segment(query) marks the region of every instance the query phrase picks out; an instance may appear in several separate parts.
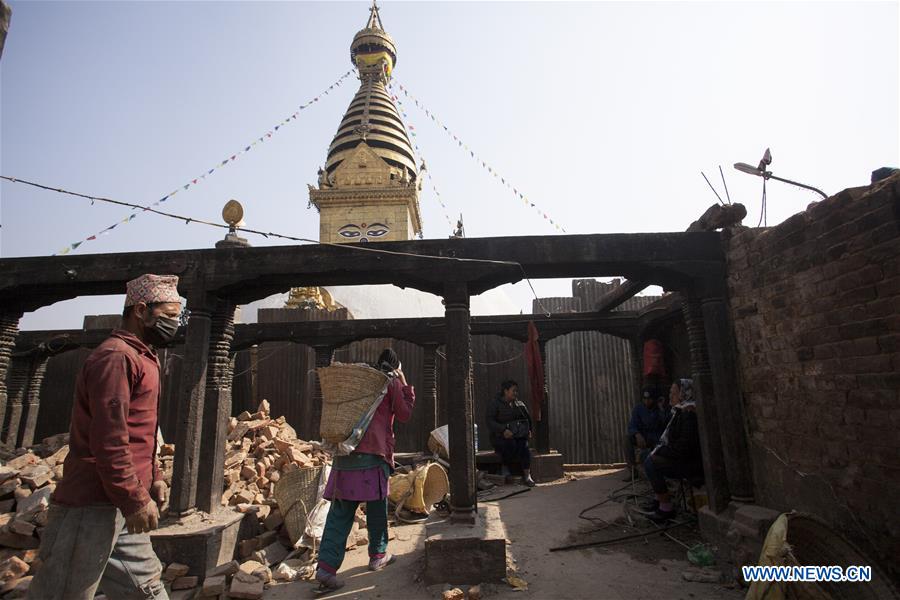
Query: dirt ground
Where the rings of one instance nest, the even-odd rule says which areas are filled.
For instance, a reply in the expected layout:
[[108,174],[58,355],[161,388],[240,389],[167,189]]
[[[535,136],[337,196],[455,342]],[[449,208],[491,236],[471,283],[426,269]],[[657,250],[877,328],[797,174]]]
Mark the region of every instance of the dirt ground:
[[[518,577],[528,582],[528,590],[517,590],[506,584],[482,585],[484,598],[511,599],[623,599],[663,598],[667,600],[740,599],[743,593],[719,584],[684,582],[681,573],[689,567],[684,546],[659,534],[607,546],[560,552],[549,552],[551,547],[623,536],[636,531],[622,523],[623,510],[620,504],[611,501],[588,515],[614,524],[600,531],[588,531],[604,525],[603,521],[589,522],[578,518],[579,511],[607,498],[609,493],[623,486],[622,471],[596,471],[570,475],[571,479],[540,485],[526,493],[497,501],[509,541],[508,554]],[[439,599],[445,586],[426,587],[421,580],[424,558],[424,525],[401,525],[393,528],[389,550],[397,555],[397,562],[377,574],[367,571],[367,549],[359,548],[348,553],[339,575],[347,583],[343,589],[326,597],[343,600],[376,598],[393,599]],[[281,600],[318,597],[311,581],[274,585],[265,594],[266,600]],[[682,543],[690,545],[700,540],[695,530],[685,526],[670,532]]]

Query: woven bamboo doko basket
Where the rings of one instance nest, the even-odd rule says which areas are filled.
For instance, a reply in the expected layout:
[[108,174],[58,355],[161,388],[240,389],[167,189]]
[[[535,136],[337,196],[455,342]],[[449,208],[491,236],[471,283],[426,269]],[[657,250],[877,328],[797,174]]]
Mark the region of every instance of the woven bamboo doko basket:
[[319,482],[323,467],[318,466],[298,469],[284,474],[275,486],[274,493],[292,544],[296,543],[302,535],[306,527],[308,514],[316,507]]
[[337,444],[346,440],[360,419],[384,390],[389,380],[388,375],[365,364],[348,364],[335,362],[330,366],[317,368],[323,399],[320,433],[324,441]]
[[432,505],[442,500],[449,491],[449,482],[446,472],[442,466],[436,463],[429,463],[408,474],[395,474],[390,477],[389,496],[390,501],[396,505],[401,504],[410,511],[423,514],[429,514]]

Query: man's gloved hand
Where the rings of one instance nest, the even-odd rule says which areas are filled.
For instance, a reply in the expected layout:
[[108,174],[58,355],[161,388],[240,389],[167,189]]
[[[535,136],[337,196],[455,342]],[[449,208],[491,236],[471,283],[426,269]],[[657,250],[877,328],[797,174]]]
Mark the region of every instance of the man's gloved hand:
[[150,500],[146,505],[136,512],[126,517],[126,525],[129,533],[134,534],[148,532],[158,528],[159,514],[155,500]]

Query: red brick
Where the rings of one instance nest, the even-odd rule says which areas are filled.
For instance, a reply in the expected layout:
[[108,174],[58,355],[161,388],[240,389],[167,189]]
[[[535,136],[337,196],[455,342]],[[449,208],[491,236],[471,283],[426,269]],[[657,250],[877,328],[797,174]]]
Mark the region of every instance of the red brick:
[[873,356],[850,357],[841,359],[842,371],[849,373],[884,373],[892,370],[891,361],[891,357],[887,355],[875,355]]
[[888,408],[892,407],[896,408],[900,399],[900,394],[897,390],[883,389],[864,389],[862,390],[851,390],[848,394],[848,405],[852,405],[856,407],[865,409],[874,408]]
[[877,298],[877,293],[875,285],[865,285],[840,294],[833,300],[829,298],[824,300],[831,300],[835,307],[844,307],[869,302]]
[[900,372],[893,372],[889,373],[874,373],[857,375],[858,388],[862,389],[896,389],[900,388]]
[[900,276],[896,276],[886,279],[878,283],[876,287],[879,297],[883,298],[900,296]]

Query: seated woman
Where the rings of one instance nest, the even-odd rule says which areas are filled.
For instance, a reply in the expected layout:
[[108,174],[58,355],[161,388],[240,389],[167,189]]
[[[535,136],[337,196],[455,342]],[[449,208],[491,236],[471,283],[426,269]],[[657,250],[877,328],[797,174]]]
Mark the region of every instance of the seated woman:
[[698,423],[693,396],[691,379],[681,379],[672,384],[670,399],[672,406],[672,416],[658,444],[644,461],[645,473],[658,499],[651,520],[664,521],[670,519],[675,513],[668,491],[665,479],[672,478],[696,480],[703,477],[703,472],[700,448]]
[[488,405],[486,419],[491,435],[491,441],[496,453],[500,455],[502,462],[502,474],[508,474],[510,464],[519,463],[523,469],[524,483],[530,487],[536,485],[530,474],[530,452],[528,443],[532,433],[532,421],[525,404],[518,400],[518,384],[512,380],[506,380],[501,385],[500,392]]

